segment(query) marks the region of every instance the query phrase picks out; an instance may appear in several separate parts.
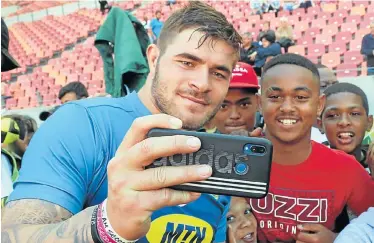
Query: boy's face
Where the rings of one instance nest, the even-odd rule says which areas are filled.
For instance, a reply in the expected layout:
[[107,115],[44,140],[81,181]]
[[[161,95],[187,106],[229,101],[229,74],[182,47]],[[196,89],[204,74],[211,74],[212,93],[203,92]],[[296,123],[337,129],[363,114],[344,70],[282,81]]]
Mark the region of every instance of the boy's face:
[[324,96],[319,97],[319,80],[308,69],[294,65],[287,64],[283,64],[272,67],[265,73],[262,81],[261,92],[261,96],[259,96],[259,107],[262,112],[266,126],[266,132],[268,137],[274,142],[276,141],[281,144],[296,144],[305,139],[310,139],[311,128],[315,122],[317,115],[321,113],[324,103]]
[[219,131],[223,133],[228,134],[234,131],[241,130],[252,131],[254,127],[255,123],[255,116],[257,109],[257,103],[255,94],[251,93],[244,89],[238,88],[233,89],[229,89],[228,93],[220,109],[217,113],[214,119],[216,126]]
[[332,148],[335,148],[343,151],[347,153],[352,153],[355,149],[361,145],[366,130],[370,130],[373,122],[372,116],[367,116],[366,112],[363,106],[361,97],[352,93],[345,92],[331,95],[326,99],[326,103],[325,110],[322,115],[322,126],[326,134],[328,140]]

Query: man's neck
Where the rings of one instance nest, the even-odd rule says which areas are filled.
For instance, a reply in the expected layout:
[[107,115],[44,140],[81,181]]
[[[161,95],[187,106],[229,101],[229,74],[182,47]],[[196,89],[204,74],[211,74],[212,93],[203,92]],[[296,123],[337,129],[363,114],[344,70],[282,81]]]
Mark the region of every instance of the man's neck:
[[361,149],[361,146],[358,146],[354,151],[349,154],[352,155],[353,155],[358,162],[360,162],[364,159],[365,155],[363,153]]
[[155,104],[154,100],[152,99],[151,88],[150,86],[151,84],[152,83],[147,80],[145,84],[138,92],[138,96],[140,100],[143,104],[151,113],[152,114],[156,114],[160,113],[160,111]]
[[299,164],[303,162],[308,158],[311,153],[312,149],[312,145],[310,137],[310,134],[298,142],[293,144],[286,144],[273,137],[267,133],[266,137],[272,142],[273,146],[273,161],[278,164],[285,165],[295,165]]

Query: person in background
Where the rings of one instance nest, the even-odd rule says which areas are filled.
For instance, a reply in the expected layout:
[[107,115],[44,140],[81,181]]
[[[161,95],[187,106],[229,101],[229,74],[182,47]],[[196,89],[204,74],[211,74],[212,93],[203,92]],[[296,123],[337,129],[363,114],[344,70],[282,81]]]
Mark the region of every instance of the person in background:
[[111,8],[111,7],[108,3],[108,1],[106,0],[99,0],[100,8],[100,10],[102,14],[103,16],[108,8],[109,12]]
[[245,198],[233,197],[230,204],[230,208],[227,214],[228,233],[228,237],[226,237],[230,240],[226,243],[257,243],[257,221],[252,211],[251,207],[248,203]]
[[[266,23],[265,21],[262,27],[262,31],[258,34],[257,39],[258,42],[261,42],[263,36],[266,34],[274,35],[275,37],[275,33],[273,29],[272,31],[270,28],[270,21],[266,21]],[[262,45],[262,43],[259,44]]]
[[1,19],[1,72],[6,72],[17,68],[20,67],[20,66],[17,61],[13,58],[9,52],[9,32],[6,24],[2,17]]
[[292,11],[298,7],[298,0],[284,0],[283,3],[283,10],[288,11]]
[[364,36],[362,40],[361,50],[361,54],[365,55],[367,59],[367,75],[371,76],[374,75],[374,20],[370,25],[370,33]]
[[242,48],[241,46],[240,53],[240,61],[252,65],[254,65],[254,60],[253,62],[250,58],[250,55],[254,53],[259,46],[257,42],[253,42],[253,37],[251,33],[247,32],[242,35],[243,41]]
[[250,55],[250,59],[255,62],[254,68],[256,72],[257,76],[261,77],[262,69],[268,57],[275,56],[281,54],[281,47],[279,43],[275,42],[276,38],[274,33],[268,33],[263,36],[261,40],[262,44],[255,52]]
[[[320,77],[320,92],[322,95],[323,91],[334,84],[338,83],[337,77],[336,76],[334,72],[326,66],[322,64],[316,64]],[[322,144],[328,145],[328,142],[326,136],[322,130],[321,124],[320,117],[318,117],[316,122],[312,128],[311,137],[312,140]]]
[[373,124],[373,117],[369,112],[369,107],[367,97],[363,90],[355,85],[348,83],[339,83],[327,88],[324,92],[326,99],[326,104],[321,116],[322,128],[326,134],[330,147],[336,149],[343,151],[348,154],[355,156],[356,160],[367,170],[373,174],[374,168],[370,168],[367,162],[369,160],[373,160],[374,158],[370,158],[372,153],[369,149],[369,145],[361,145],[366,131],[370,131]]
[[251,0],[250,3],[250,7],[252,11],[252,15],[259,15],[263,13],[263,8],[264,0]]
[[275,33],[276,35],[276,40],[280,45],[280,46],[284,48],[286,53],[288,52],[288,48],[293,45],[294,45],[293,30],[292,26],[288,23],[288,19],[285,17],[281,17],[280,20],[280,24]]
[[[346,204],[355,214],[359,215],[374,204],[374,181],[365,170],[353,157],[341,151],[333,150],[310,139],[311,129],[317,118],[324,109],[325,97],[320,94],[320,80],[318,71],[314,64],[308,59],[299,55],[288,53],[273,58],[265,65],[261,83],[261,94],[258,99],[259,108],[264,118],[266,126],[265,136],[273,143],[273,159],[269,191],[266,197],[262,199],[248,199],[259,224],[258,235],[260,242],[295,242],[311,243],[315,242],[332,243],[337,235],[333,232],[336,220]],[[340,178],[350,178],[344,180]]]
[[82,82],[76,81],[77,82],[73,82],[69,83],[60,89],[58,96],[62,104],[63,104],[70,101],[78,100],[89,97],[88,92],[86,88]]
[[305,9],[315,6],[313,0],[299,0],[298,8],[303,8]]
[[214,118],[215,124],[219,132],[226,134],[229,134],[235,131],[242,130],[246,131],[247,133],[254,130],[257,107],[256,95],[260,87],[256,74],[252,66],[245,63],[239,62],[233,71],[232,78],[230,82],[229,90],[219,110]]
[[263,12],[265,13],[269,13],[274,12],[277,18],[277,14],[280,9],[281,5],[280,0],[264,0],[263,7]]
[[161,20],[162,14],[160,10],[157,10],[155,14],[155,18],[153,18],[150,24],[153,35],[154,42],[156,42],[159,37],[161,30],[163,26],[163,22]]

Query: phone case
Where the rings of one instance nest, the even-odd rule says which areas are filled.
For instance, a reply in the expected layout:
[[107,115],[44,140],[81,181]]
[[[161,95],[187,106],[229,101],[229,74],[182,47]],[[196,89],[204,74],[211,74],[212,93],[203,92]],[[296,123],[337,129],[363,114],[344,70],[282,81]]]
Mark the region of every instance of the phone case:
[[[187,183],[171,187],[172,189],[214,194],[218,194],[250,198],[262,198],[266,196],[268,192],[272,159],[272,145],[270,141],[263,138],[238,136],[219,134],[212,134],[201,132],[195,132],[179,130],[163,129],[153,129],[148,133],[148,137],[154,137],[180,135],[194,136],[199,138],[202,144],[200,150],[194,153],[186,154],[179,154],[158,159],[145,168],[153,168],[163,166],[180,166],[198,164],[209,164],[214,169],[211,177],[203,181]],[[253,145],[264,148],[266,153],[261,154],[248,152],[249,147],[251,151]]]

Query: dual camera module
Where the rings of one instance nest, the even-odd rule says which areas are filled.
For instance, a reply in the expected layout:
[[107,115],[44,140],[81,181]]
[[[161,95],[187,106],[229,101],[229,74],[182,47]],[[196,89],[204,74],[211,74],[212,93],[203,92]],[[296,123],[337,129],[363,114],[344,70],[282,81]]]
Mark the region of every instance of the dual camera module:
[[264,146],[248,144],[245,144],[244,147],[244,154],[251,155],[256,155],[261,156],[265,154],[266,152],[266,150]]

